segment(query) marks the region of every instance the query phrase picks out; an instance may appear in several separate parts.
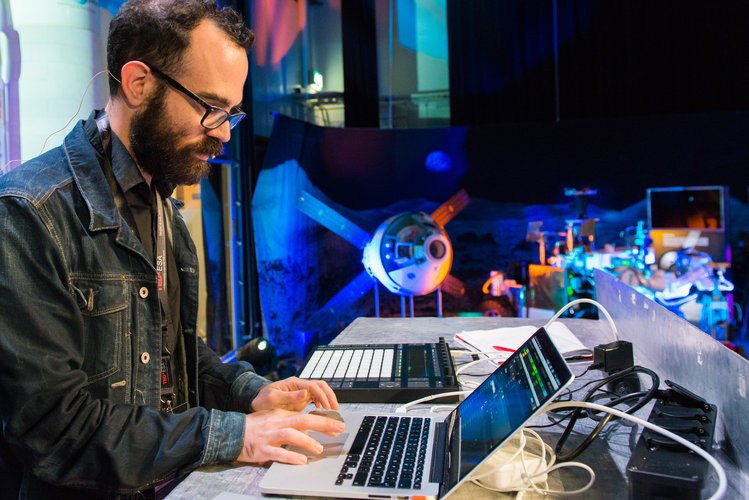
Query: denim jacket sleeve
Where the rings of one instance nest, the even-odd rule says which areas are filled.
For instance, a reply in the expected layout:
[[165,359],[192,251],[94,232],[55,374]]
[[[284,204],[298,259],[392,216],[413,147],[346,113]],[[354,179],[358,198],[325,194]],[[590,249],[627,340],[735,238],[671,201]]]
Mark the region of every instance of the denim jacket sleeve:
[[[28,475],[50,484],[128,493],[154,485],[207,463],[233,461],[240,453],[244,432],[244,414],[197,407],[180,414],[166,414],[135,401],[134,397],[117,399],[111,396],[112,391],[127,389],[117,386],[117,379],[93,378],[84,366],[91,343],[91,332],[86,330],[81,306],[71,292],[70,255],[66,255],[65,235],[59,235],[51,221],[59,206],[49,206],[21,192],[16,192],[0,189],[0,412],[3,424],[2,455],[16,457]],[[254,395],[260,384],[253,376],[237,374],[232,385],[238,408]],[[221,367],[205,368],[207,374],[221,372]],[[73,225],[73,230],[85,234],[85,229]]]
[[248,413],[252,411],[251,402],[262,388],[271,382],[267,379],[255,373],[251,365],[243,361],[232,363],[222,363],[219,357],[202,340],[198,340],[199,372],[201,406]]

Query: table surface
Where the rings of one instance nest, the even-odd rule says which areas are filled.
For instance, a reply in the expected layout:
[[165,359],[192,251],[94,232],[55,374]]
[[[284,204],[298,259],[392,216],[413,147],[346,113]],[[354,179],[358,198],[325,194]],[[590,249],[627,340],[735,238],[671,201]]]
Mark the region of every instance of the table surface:
[[[448,318],[357,318],[331,344],[417,343],[434,342],[441,336],[453,346],[457,346],[453,336],[462,331],[479,330],[526,325],[543,326],[545,320],[523,318],[452,317]],[[595,441],[576,460],[586,463],[595,471],[596,479],[592,489],[577,497],[589,499],[628,499],[626,466],[641,429],[628,422],[617,421],[609,424]],[[267,469],[267,465],[250,465],[237,463],[203,467],[193,472],[173,489],[167,497],[171,500],[202,498],[223,500],[255,498],[280,498],[261,495],[258,484]],[[609,325],[604,320],[564,319],[563,323],[588,347],[614,341]],[[744,476],[722,452],[716,451],[716,457],[723,463],[729,478],[729,490],[724,498],[746,498],[749,487]],[[549,475],[549,487],[556,490],[574,490],[589,481],[586,473],[572,469],[563,469]],[[460,486],[450,497],[457,500],[467,498],[479,500],[513,497],[486,490],[468,482]],[[344,408],[375,413],[381,411],[393,411],[398,404],[346,403]],[[568,450],[593,428],[593,423],[586,419],[578,422],[565,449]],[[545,441],[553,447],[563,428],[557,426],[539,430]],[[599,371],[591,371],[574,380],[571,390],[606,375]],[[712,471],[703,490],[709,496],[716,488],[717,482]],[[570,364],[576,377],[584,372],[589,362]],[[419,405],[408,414],[429,414],[431,405]],[[652,403],[635,413],[640,418],[647,419]],[[538,425],[550,422],[545,414],[531,422]],[[529,499],[544,498],[536,493],[530,492],[524,497]],[[649,380],[643,379],[643,387],[649,387]],[[554,499],[562,495],[550,495]],[[657,367],[649,367],[657,372]]]

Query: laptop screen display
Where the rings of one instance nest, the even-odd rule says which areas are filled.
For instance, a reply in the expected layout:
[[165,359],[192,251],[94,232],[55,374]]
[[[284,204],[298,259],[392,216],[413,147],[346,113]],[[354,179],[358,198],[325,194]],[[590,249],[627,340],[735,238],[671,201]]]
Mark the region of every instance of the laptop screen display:
[[451,426],[449,447],[451,454],[449,480],[451,488],[462,480],[500,445],[526,423],[540,407],[549,402],[572,378],[571,372],[546,332],[541,328],[456,408],[446,421]]

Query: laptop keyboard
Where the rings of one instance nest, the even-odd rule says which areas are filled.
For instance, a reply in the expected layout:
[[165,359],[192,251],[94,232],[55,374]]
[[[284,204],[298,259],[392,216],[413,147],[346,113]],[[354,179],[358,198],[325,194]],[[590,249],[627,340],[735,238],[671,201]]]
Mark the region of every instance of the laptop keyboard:
[[335,484],[344,485],[395,488],[421,488],[427,446],[429,437],[430,419],[422,417],[381,417],[367,416],[363,420]]

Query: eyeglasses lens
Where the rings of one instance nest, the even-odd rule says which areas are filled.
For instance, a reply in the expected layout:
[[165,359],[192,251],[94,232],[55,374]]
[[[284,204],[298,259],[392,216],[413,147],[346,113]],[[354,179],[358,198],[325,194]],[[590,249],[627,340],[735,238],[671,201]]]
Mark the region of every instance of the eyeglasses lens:
[[245,114],[241,113],[233,115],[229,115],[226,111],[219,109],[214,109],[206,115],[202,121],[203,126],[209,129],[219,128],[226,120],[229,120],[230,128],[232,129],[244,118]]

